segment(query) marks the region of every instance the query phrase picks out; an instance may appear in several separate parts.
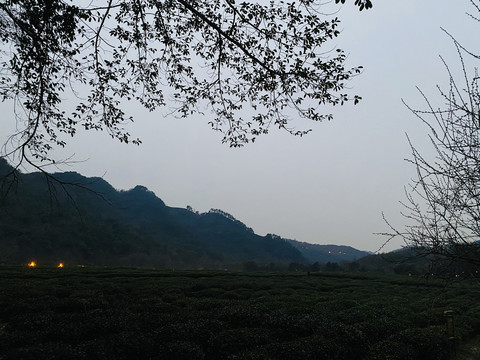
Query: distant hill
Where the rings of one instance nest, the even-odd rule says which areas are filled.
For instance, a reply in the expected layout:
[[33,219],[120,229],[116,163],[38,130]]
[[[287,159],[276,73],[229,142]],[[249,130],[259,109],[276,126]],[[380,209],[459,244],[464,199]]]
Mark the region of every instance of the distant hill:
[[347,264],[347,268],[354,269],[358,271],[362,271],[382,273],[411,274],[422,274],[426,273],[430,264],[429,259],[416,249],[407,247],[387,253],[379,254],[371,254],[361,258],[351,263]]
[[[59,261],[76,264],[189,268],[241,268],[243,263],[248,262],[260,265],[338,261],[360,257],[363,252],[347,247],[327,247],[324,252],[320,246],[286,240],[274,235],[259,236],[244,224],[223,210],[213,209],[206,213],[198,213],[188,209],[169,207],[151,191],[139,185],[127,191],[118,191],[101,178],[87,178],[75,172],[68,172],[52,174],[57,181],[50,181],[41,173],[23,174],[17,171],[14,176],[0,178],[0,264],[21,264],[33,259],[39,262],[52,264]],[[14,170],[4,159],[0,159],[0,177]]]
[[372,254],[370,252],[362,251],[356,249],[348,246],[328,245],[314,244],[292,240],[287,241],[297,249],[298,249],[307,260],[312,263],[319,262],[319,263],[336,262],[340,264],[346,262],[356,260]]
[[[470,260],[480,258],[480,243],[476,242],[470,244],[465,244],[457,246],[456,250],[449,251],[453,257],[449,258],[439,254],[433,254],[427,249],[419,247],[407,247],[383,254],[370,255],[362,258],[354,262],[347,264],[346,268],[351,270],[360,271],[414,275],[431,276],[439,278],[466,278],[471,277],[478,278],[480,270],[478,264]],[[468,251],[469,256],[462,256]]]
[[[118,191],[101,178],[87,178],[75,172],[53,174],[61,183],[47,181],[42,173],[16,174],[16,179],[10,177],[1,183],[0,194],[0,263],[24,263],[31,259],[46,263],[61,261],[79,264],[172,267],[195,268],[199,267],[222,268],[248,261],[261,264],[274,263],[307,262],[301,253],[285,240],[257,235],[242,223],[220,210],[200,214],[184,209],[169,207],[152,192],[141,185],[127,191]],[[6,174],[13,170],[4,160],[0,158],[0,174]]]

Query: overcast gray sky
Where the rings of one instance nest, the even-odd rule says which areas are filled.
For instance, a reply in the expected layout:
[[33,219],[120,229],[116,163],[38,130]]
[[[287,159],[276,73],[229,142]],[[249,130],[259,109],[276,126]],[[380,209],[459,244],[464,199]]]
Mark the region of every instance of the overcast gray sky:
[[[334,109],[334,121],[321,123],[298,123],[298,128],[312,127],[314,131],[301,139],[272,128],[270,134],[243,148],[233,149],[221,143],[222,135],[211,130],[208,124],[208,117],[196,116],[185,120],[168,117],[166,108],[150,113],[138,109],[135,123],[129,127],[130,133],[144,142],[141,146],[119,144],[104,133],[80,132],[61,155],[65,157],[74,154],[76,160],[87,161],[60,168],[64,171],[77,171],[87,176],[102,176],[117,189],[129,189],[140,183],[149,188],[169,206],[182,207],[189,205],[201,212],[219,208],[230,213],[259,234],[274,233],[284,237],[312,243],[349,245],[362,250],[377,251],[386,239],[373,233],[388,230],[382,219],[382,210],[395,225],[402,225],[400,200],[404,200],[404,187],[415,174],[415,170],[405,161],[410,152],[405,133],[409,134],[418,147],[428,149],[424,126],[402,105],[401,98],[414,106],[422,104],[420,94],[414,89],[417,85],[434,97],[436,84],[448,84],[448,77],[438,55],[443,55],[452,67],[458,67],[458,59],[452,42],[439,27],[443,27],[478,53],[478,23],[468,18],[466,11],[475,12],[468,0],[375,0],[373,10],[359,12],[353,5],[354,0],[347,0],[336,15],[342,20],[343,34],[332,43],[349,53],[349,66],[363,65],[366,71],[352,83],[354,93],[364,97],[358,106],[349,105]],[[11,122],[3,128],[12,128],[13,117],[4,116],[2,120]],[[390,250],[402,246],[398,241],[384,248]],[[5,114],[9,106],[1,105]]]

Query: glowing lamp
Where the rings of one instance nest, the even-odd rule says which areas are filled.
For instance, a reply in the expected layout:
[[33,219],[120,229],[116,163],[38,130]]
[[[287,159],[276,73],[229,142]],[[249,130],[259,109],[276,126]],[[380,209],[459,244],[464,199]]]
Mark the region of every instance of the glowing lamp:
[[36,265],[37,265],[35,261],[30,261],[32,262],[28,263],[28,266],[31,267],[36,267]]
[[57,267],[59,268],[63,268],[64,266],[64,264],[63,263],[59,263]]

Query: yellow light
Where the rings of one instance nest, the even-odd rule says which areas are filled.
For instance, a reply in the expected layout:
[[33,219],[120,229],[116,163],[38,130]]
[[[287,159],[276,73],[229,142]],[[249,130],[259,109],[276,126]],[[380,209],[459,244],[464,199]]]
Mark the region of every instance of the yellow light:
[[35,261],[31,261],[28,265],[30,267],[36,267],[36,265],[37,265]]
[[64,264],[63,263],[59,263],[57,267],[59,268],[63,268],[64,266]]

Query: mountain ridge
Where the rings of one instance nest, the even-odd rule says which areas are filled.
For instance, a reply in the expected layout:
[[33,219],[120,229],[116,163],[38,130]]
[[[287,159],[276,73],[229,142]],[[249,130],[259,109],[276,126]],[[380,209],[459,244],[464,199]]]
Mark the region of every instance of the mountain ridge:
[[371,252],[363,251],[354,248],[350,246],[343,245],[323,244],[315,244],[293,240],[288,240],[291,244],[301,252],[309,262],[316,262],[323,263],[332,262],[343,263],[357,260],[361,258],[372,254]]
[[[117,190],[105,180],[98,177],[88,178],[76,172],[53,173],[51,182],[41,173],[24,174],[17,171],[15,180],[4,178],[0,185],[0,264],[13,264],[24,263],[34,258],[49,264],[59,260],[77,264],[195,268],[241,268],[243,262],[254,262],[261,264],[307,263],[321,260],[313,254],[308,255],[290,240],[269,234],[264,236],[256,235],[252,229],[222,210],[214,209],[205,213],[197,213],[188,209],[169,207],[153,192],[140,184],[129,190]],[[0,176],[12,172],[13,168],[4,159],[0,159]],[[337,261],[338,257],[331,257],[329,261]]]

